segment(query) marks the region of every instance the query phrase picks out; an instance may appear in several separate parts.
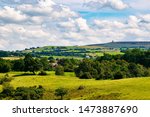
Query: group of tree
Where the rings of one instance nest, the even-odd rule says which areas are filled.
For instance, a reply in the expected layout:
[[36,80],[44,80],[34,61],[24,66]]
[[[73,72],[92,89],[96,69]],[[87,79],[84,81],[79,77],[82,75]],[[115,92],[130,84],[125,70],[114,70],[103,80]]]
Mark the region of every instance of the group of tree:
[[0,58],[0,72],[3,73],[9,72],[11,69],[11,65],[10,61],[6,60],[4,60]]
[[80,63],[78,68],[75,70],[76,76],[82,79],[89,79],[94,78],[98,80],[103,79],[120,79],[124,78],[139,77],[150,76],[150,69],[143,66],[139,64],[131,63],[126,62],[128,61],[122,60],[109,60],[111,61],[105,60],[100,62],[96,60],[92,60],[86,59]]
[[[40,58],[34,57],[30,54],[26,54],[24,58],[25,59],[13,60],[8,60],[0,59],[0,72],[5,73],[5,72],[9,72],[10,70],[15,71],[20,71],[31,72],[35,75],[36,71],[42,71],[38,74],[42,75],[46,75],[45,71],[49,71],[54,70],[56,75],[64,75],[64,72],[75,72],[75,73],[77,77],[91,79],[89,78],[102,79],[115,79],[126,78],[135,77],[150,76],[150,50],[131,49],[133,50],[128,50],[122,55],[116,55],[104,54],[104,56],[98,57],[94,59],[92,58],[80,60],[74,59],[64,58],[66,59],[54,59],[53,57],[45,58]],[[54,63],[55,61],[56,65],[54,68],[52,65],[53,61]]]
[[99,61],[108,60],[108,61],[113,60],[124,60],[130,63],[131,63],[131,62],[136,64],[140,64],[148,68],[149,66],[150,68],[150,50],[133,49],[129,49],[127,50],[126,50],[124,54],[112,55],[104,53],[104,56],[99,57],[95,58]]
[[63,67],[65,72],[74,72],[75,69],[78,65],[80,61],[76,59],[70,58],[72,59],[64,58],[63,59],[59,59],[57,60],[58,62],[57,61],[58,65],[59,65]]
[[22,100],[35,100],[42,99],[43,95],[45,91],[45,90],[40,84],[37,88],[37,86],[29,87],[17,87],[15,90],[9,83],[5,83],[4,85],[3,83],[3,88],[1,93],[0,94],[0,99],[7,99]]
[[49,62],[47,58],[36,58],[32,57],[32,55],[31,54],[27,54],[24,59],[14,60],[8,60],[0,59],[0,72],[3,73],[9,72],[10,70],[15,71],[23,71],[28,72],[28,71],[33,73],[34,75],[36,71],[44,71],[51,70],[52,68],[52,67]]
[[150,50],[144,51],[140,49],[133,49],[131,50],[130,48],[129,51],[128,49],[122,57],[122,59],[127,60],[125,61],[136,63],[136,64],[140,64],[148,68],[149,66],[150,68]]
[[95,59],[84,59],[79,65],[77,69],[76,67],[75,73],[77,77],[87,79],[94,78],[98,80],[99,79],[118,79],[136,77],[141,77],[150,76],[150,50],[146,51],[145,51],[138,49],[134,49],[132,50],[128,50],[122,55],[116,55],[104,54],[104,56],[98,57]]

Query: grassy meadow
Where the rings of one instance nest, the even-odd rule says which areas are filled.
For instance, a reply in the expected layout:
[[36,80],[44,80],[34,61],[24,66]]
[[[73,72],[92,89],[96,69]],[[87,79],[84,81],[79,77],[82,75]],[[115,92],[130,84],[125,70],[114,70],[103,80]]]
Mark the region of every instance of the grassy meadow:
[[[47,100],[52,100],[57,99],[59,98],[54,95],[55,89],[62,87],[68,89],[68,94],[63,99],[70,100],[117,100],[123,99],[124,100],[133,100],[137,99],[142,100],[146,100],[150,99],[150,77],[142,78],[134,78],[118,80],[98,80],[98,81],[93,79],[87,80],[80,79],[76,77],[75,77],[74,73],[67,73],[66,72],[64,76],[56,76],[54,72],[48,72],[48,75],[44,76],[34,75],[23,75],[22,76],[23,72],[9,72],[8,75],[15,78],[9,83],[15,88],[24,86],[26,87],[42,85],[46,90],[42,99]],[[0,73],[0,78],[4,76],[5,74]],[[0,92],[2,89],[2,85],[0,85]],[[82,87],[81,89],[78,87]]]

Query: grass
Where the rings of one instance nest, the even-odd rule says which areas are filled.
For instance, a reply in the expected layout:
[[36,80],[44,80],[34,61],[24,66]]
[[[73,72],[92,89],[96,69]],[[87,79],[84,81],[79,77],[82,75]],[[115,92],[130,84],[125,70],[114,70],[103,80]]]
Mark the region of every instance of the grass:
[[125,54],[119,51],[114,51],[112,52],[106,52],[107,54],[114,55],[123,54]]
[[[46,90],[45,95],[44,93],[43,99],[57,99],[54,94],[55,89],[60,88],[58,87],[63,87],[68,89],[68,95],[65,96],[65,99],[77,99],[84,100],[82,99],[91,100],[116,99],[121,100],[119,99],[130,100],[138,99],[143,100],[149,100],[150,98],[150,77],[144,78],[134,78],[118,80],[103,80],[97,81],[93,79],[89,80],[82,80],[76,77],[75,77],[74,73],[67,73],[66,72],[64,76],[55,76],[54,72],[48,72],[48,75],[46,76],[31,75],[25,76],[20,76],[18,74],[23,74],[20,72],[10,72],[9,75],[12,76],[16,76],[11,82],[11,84],[14,88],[24,86],[28,87],[31,86],[38,85],[42,85]],[[2,87],[0,84],[0,92]],[[83,87],[83,89],[79,89],[79,87]],[[1,77],[5,74],[0,74]],[[19,76],[17,76],[14,75],[18,75]]]
[[3,57],[3,59],[8,60],[17,60],[22,58],[23,60],[23,57]]

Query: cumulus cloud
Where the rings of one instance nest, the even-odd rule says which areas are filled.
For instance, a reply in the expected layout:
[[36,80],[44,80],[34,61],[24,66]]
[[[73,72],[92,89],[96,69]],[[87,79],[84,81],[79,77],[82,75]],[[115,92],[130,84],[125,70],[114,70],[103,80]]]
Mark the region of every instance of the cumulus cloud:
[[132,40],[132,41],[134,40],[139,41],[139,37],[141,41],[142,40],[149,40],[150,32],[150,31],[148,27],[149,25],[150,27],[150,23],[146,22],[143,22],[143,17],[148,16],[148,13],[147,15],[137,16],[129,16],[128,20],[126,22],[116,21],[100,20],[95,20],[94,23],[95,28],[101,32],[103,32],[101,36],[102,37],[109,37],[113,40],[119,41],[122,40],[127,40],[125,41],[130,40],[128,41]]
[[0,14],[0,49],[7,50],[11,50],[22,49],[32,47],[42,46],[49,45],[58,45],[56,46],[63,45],[82,45],[94,43],[110,42],[112,40],[118,41],[127,40],[148,40],[150,36],[150,25],[149,14],[136,16],[130,16],[126,22],[121,21],[117,21],[101,20],[99,19],[89,22],[74,11],[73,11],[68,7],[55,3],[51,0],[37,0],[32,3],[29,1],[24,2],[21,4],[20,0],[18,0],[19,2],[15,4],[12,0],[10,1],[14,4],[13,8],[11,5],[5,5],[1,7]]
[[23,15],[21,11],[18,11],[13,8],[6,6],[0,11],[0,21],[5,22],[16,22],[16,23],[24,21],[28,18],[27,17],[24,13]]
[[95,9],[100,9],[108,7],[109,8],[117,10],[122,10],[128,8],[128,5],[121,0],[89,0],[89,1],[85,3],[85,6]]

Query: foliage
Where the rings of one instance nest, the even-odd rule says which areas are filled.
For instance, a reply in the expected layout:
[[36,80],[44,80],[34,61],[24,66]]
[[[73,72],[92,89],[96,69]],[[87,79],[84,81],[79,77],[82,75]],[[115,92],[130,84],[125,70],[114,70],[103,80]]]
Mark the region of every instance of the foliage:
[[7,98],[9,97],[10,99],[19,100],[36,100],[41,99],[45,90],[41,85],[37,87],[35,86],[27,88],[29,87],[17,87],[16,90],[9,84],[8,83],[6,84],[7,83],[3,84],[3,88],[1,93],[0,94],[0,98],[3,99]]
[[14,90],[13,86],[12,86],[8,83],[4,83],[3,86],[2,92],[0,94],[0,98],[3,98],[1,99],[8,97],[12,97],[14,94]]
[[55,69],[55,75],[64,75],[64,68],[61,66],[57,66]]
[[44,92],[44,88],[41,86],[35,87],[37,86],[35,86],[31,87],[27,88],[29,87],[18,87],[15,91],[14,95],[14,99],[19,100],[37,100],[41,98],[42,98]]
[[0,73],[6,73],[10,71],[11,70],[11,66],[10,62],[2,59],[0,59]]
[[5,76],[1,78],[0,79],[0,85],[7,82],[9,82],[14,78],[9,77],[8,73],[7,75],[6,73]]
[[39,71],[41,72],[37,75],[46,75],[48,74],[44,71]]
[[64,59],[59,59],[58,61],[58,65],[60,65],[64,67],[64,71],[67,72],[74,72],[74,70],[77,66],[79,63],[80,62],[76,59],[71,58],[73,59],[66,59],[68,58]]
[[129,62],[134,62],[132,63],[140,64],[146,67],[150,67],[150,50],[144,51],[140,49],[134,49],[130,50],[130,49],[126,51],[122,58],[123,59]]
[[63,88],[59,88],[55,90],[55,94],[56,96],[60,96],[60,99],[63,100],[63,97],[68,93],[67,89]]
[[51,70],[50,64],[47,58],[46,57],[42,57],[39,62],[41,63],[42,67],[42,69],[46,71]]
[[42,68],[42,64],[40,63],[39,59],[36,58],[35,60],[30,54],[27,54],[24,59],[25,65],[25,69],[23,70],[33,72],[34,75],[36,70],[37,71],[41,69]]
[[12,64],[12,70],[15,71],[24,71],[25,65],[24,60],[22,59],[18,59],[20,60],[16,60],[12,61],[13,66]]
[[118,60],[102,60],[100,61],[96,59],[97,60],[91,60],[85,59],[87,60],[84,60],[80,63],[78,68],[75,70],[76,76],[82,79],[86,79],[95,78],[96,80],[105,79],[120,79],[124,78],[139,77],[148,76],[149,73],[147,68],[146,68],[139,64],[131,63],[125,62],[127,61],[116,59]]

